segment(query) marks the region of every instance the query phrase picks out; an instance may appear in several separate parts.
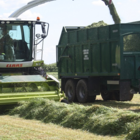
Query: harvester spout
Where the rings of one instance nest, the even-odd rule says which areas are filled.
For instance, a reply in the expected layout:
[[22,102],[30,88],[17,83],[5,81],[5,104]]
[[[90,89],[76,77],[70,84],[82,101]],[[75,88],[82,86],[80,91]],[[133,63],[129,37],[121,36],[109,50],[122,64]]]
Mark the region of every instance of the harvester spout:
[[119,16],[115,7],[115,5],[114,5],[112,0],[102,0],[108,7],[110,11],[110,13],[112,17],[115,24],[119,24],[121,21]]
[[35,0],[31,1],[26,5],[20,8],[13,13],[8,17],[12,18],[17,17],[23,13],[24,12],[32,8],[47,2],[53,1],[55,0]]

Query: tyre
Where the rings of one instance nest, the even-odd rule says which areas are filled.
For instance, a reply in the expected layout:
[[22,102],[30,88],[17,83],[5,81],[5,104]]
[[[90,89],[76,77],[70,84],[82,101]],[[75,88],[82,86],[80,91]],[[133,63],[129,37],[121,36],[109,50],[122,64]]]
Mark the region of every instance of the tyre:
[[85,80],[80,80],[77,85],[76,90],[76,94],[77,98],[80,103],[86,103],[88,100],[89,94],[88,96],[88,91],[87,84]]
[[130,94],[129,102],[130,101],[133,99],[134,94]]
[[75,84],[73,80],[69,80],[66,82],[65,89],[65,94],[68,99],[69,102],[73,102],[76,101],[76,97],[75,88]]
[[[118,90],[113,92],[113,96],[114,100],[120,101],[120,91]],[[129,99],[127,100],[124,101],[131,101],[133,98],[134,94],[130,94],[129,92]]]
[[113,99],[117,101],[120,101],[120,92],[121,91],[117,90],[113,92]]

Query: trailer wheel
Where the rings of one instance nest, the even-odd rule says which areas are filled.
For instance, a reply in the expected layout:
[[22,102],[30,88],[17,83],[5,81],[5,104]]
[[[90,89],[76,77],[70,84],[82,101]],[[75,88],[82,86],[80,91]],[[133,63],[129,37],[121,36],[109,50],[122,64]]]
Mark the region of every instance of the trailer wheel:
[[[77,98],[80,103],[84,103],[88,101],[88,91],[87,84],[85,80],[80,80],[77,85],[76,90],[76,92]],[[95,97],[94,96],[94,98],[95,98]]]
[[120,92],[121,91],[117,90],[113,92],[113,99],[117,101],[120,101]]
[[130,94],[129,102],[130,101],[133,99],[134,94]]
[[[116,91],[114,91],[113,96],[114,100],[120,101],[120,91],[118,90]],[[129,99],[125,101],[131,101],[133,98],[134,94],[129,94]]]
[[65,91],[66,97],[67,97],[69,102],[72,102],[76,100],[75,88],[75,84],[73,80],[68,80],[66,83],[65,87]]

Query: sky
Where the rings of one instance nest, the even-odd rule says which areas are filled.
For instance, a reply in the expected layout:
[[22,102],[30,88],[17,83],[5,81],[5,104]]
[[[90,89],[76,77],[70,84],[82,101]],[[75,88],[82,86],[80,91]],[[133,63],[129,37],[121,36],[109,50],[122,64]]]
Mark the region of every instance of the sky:
[[[42,22],[43,21],[48,22],[50,26],[49,31],[48,37],[45,39],[43,57],[45,64],[49,64],[57,62],[56,61],[56,45],[58,45],[61,33],[63,26],[87,26],[95,22],[98,22],[102,20],[106,23],[109,24],[114,24],[114,23],[111,16],[110,15],[108,7],[101,1],[103,0],[55,0],[51,2],[48,2],[39,6],[33,8],[27,11],[20,15],[21,18],[27,18],[36,19],[37,16],[40,16]],[[113,4],[114,3],[121,20],[121,23],[125,23],[129,22],[138,21],[140,20],[140,10],[139,8],[140,4],[140,0],[113,0]],[[12,14],[15,11],[26,4],[32,0],[0,0],[0,18],[6,18]]]

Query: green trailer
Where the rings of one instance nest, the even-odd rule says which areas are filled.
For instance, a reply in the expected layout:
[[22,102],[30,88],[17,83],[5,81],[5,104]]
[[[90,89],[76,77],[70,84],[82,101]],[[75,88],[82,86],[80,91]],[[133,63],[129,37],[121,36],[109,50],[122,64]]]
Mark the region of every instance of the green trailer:
[[135,93],[139,92],[140,66],[140,25],[137,21],[136,23],[122,24],[118,24],[101,27],[87,29],[84,27],[63,27],[59,43],[56,48],[57,48],[57,58],[58,74],[61,81],[61,89],[66,95],[71,102],[78,100],[80,102],[94,101],[97,95],[101,94],[102,98],[105,100],[130,101]]

